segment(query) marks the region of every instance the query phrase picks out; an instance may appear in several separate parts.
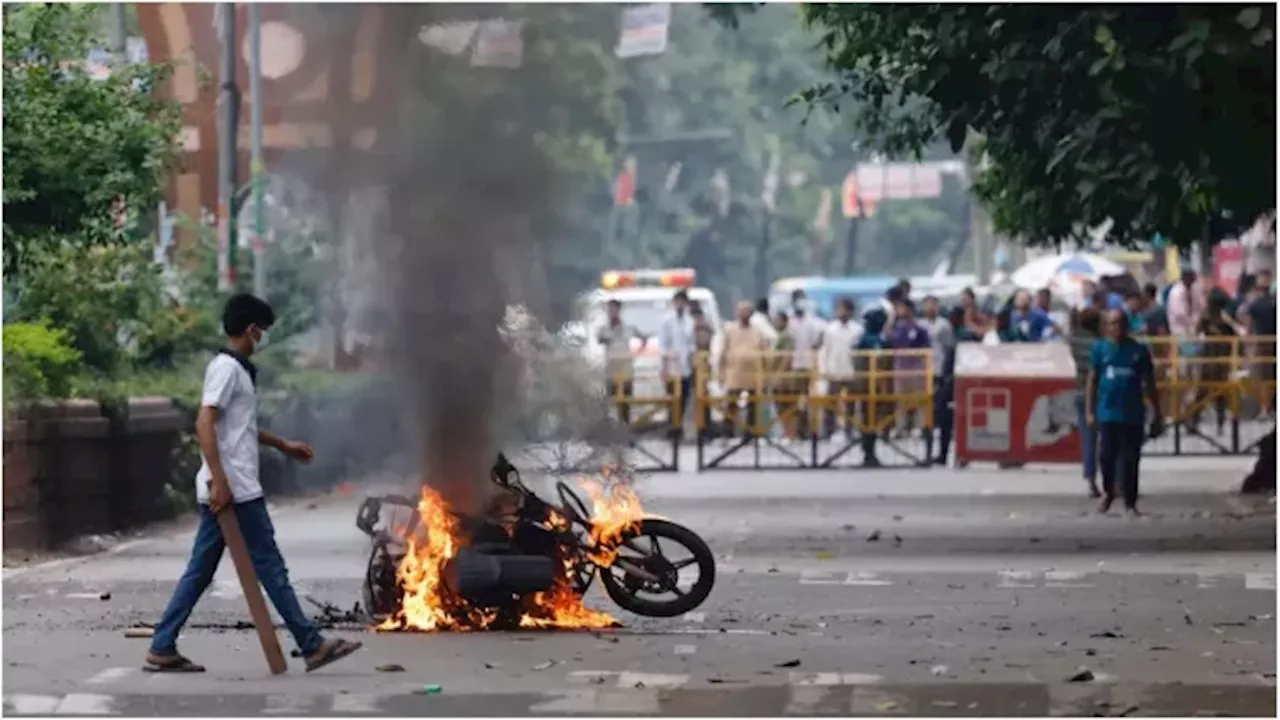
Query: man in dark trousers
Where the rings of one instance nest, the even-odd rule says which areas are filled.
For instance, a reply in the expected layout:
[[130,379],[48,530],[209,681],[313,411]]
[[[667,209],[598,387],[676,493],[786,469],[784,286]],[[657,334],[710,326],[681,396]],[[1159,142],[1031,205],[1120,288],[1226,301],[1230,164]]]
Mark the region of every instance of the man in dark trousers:
[[1144,392],[1154,410],[1150,432],[1152,438],[1162,433],[1163,421],[1151,355],[1146,346],[1130,337],[1128,320],[1122,310],[1109,310],[1104,314],[1103,337],[1093,347],[1086,396],[1086,422],[1099,431],[1099,469],[1102,475],[1103,495],[1098,507],[1100,514],[1108,511],[1118,492],[1122,494],[1127,514],[1137,516],[1139,468],[1145,421]]
[[309,672],[358,651],[360,643],[322,637],[313,621],[306,616],[289,581],[286,566],[276,543],[259,476],[259,444],[273,447],[299,462],[310,463],[314,450],[305,443],[283,439],[257,426],[256,368],[248,358],[267,342],[267,333],[276,316],[267,302],[246,293],[231,297],[225,305],[222,321],[227,338],[226,346],[215,355],[206,368],[196,426],[203,461],[194,481],[200,516],[190,560],[155,631],[144,669],[155,672],[204,672],[204,668],[178,653],[176,642],[195,605],[212,580],[226,546],[217,517],[222,512],[234,511],[258,578],[297,643]]

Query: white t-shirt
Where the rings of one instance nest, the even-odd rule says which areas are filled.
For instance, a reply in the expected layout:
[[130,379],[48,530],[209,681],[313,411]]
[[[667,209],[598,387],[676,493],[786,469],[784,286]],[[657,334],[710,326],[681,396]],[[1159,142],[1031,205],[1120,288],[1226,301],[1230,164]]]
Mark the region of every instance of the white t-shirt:
[[[201,406],[218,408],[219,415],[215,426],[218,450],[235,502],[242,503],[261,498],[263,493],[259,475],[259,450],[256,391],[252,379],[246,369],[231,356],[219,352],[207,365],[203,386]],[[202,463],[195,480],[197,501],[203,505],[208,503],[208,484],[212,477],[207,461],[202,456]]]
[[853,354],[864,333],[863,325],[853,319],[844,324],[838,320],[832,320],[823,333],[820,360],[822,373],[830,379],[849,380],[853,378],[854,372]]

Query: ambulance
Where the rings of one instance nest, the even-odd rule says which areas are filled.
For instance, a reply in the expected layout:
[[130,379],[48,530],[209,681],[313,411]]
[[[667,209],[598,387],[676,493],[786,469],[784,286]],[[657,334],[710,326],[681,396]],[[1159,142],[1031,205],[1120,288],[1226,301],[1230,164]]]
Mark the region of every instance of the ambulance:
[[646,340],[633,339],[632,348],[636,353],[634,394],[638,397],[661,397],[667,393],[660,380],[662,354],[665,349],[660,346],[660,330],[663,322],[672,310],[672,300],[676,292],[683,289],[691,301],[699,304],[715,334],[712,345],[712,354],[716,353],[722,342],[723,320],[716,297],[710,289],[696,286],[696,273],[691,268],[644,270],[609,270],[602,274],[600,287],[583,294],[579,299],[578,315],[586,351],[593,364],[603,369],[606,349],[598,342],[599,329],[607,322],[606,304],[613,299],[620,302],[623,321],[636,329]]

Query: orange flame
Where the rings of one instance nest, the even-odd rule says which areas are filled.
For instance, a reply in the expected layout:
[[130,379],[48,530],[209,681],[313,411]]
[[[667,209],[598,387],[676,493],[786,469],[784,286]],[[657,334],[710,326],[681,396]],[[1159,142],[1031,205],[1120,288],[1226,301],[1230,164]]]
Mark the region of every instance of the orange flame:
[[[496,610],[478,607],[453,592],[444,580],[445,567],[463,546],[464,538],[443,497],[433,489],[424,488],[418,506],[421,522],[417,531],[406,538],[407,551],[397,570],[397,578],[403,592],[399,610],[374,629],[380,630],[449,631],[481,630],[494,627],[499,618]],[[521,599],[519,625],[523,628],[570,628],[581,629],[615,627],[618,622],[607,613],[587,608],[569,581],[580,569],[581,558],[563,558],[564,571],[551,588]],[[586,560],[606,568],[617,556],[617,548],[644,517],[638,497],[627,487],[618,483],[608,488],[596,481],[582,481],[583,486],[591,499],[593,516],[589,534],[592,547]],[[552,513],[547,522],[553,529],[568,530],[571,523],[558,513]]]

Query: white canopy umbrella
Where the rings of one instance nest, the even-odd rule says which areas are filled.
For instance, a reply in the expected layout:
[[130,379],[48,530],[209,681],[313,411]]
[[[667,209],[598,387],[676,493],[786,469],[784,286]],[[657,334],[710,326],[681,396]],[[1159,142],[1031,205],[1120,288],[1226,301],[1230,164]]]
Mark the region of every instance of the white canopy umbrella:
[[1097,255],[1089,253],[1075,253],[1077,254],[1043,257],[1027,263],[1012,274],[1011,280],[1017,287],[1034,290],[1048,288],[1055,293],[1069,298],[1077,303],[1082,297],[1081,285],[1085,280],[1097,281],[1104,276],[1122,275],[1128,272],[1124,266]]

